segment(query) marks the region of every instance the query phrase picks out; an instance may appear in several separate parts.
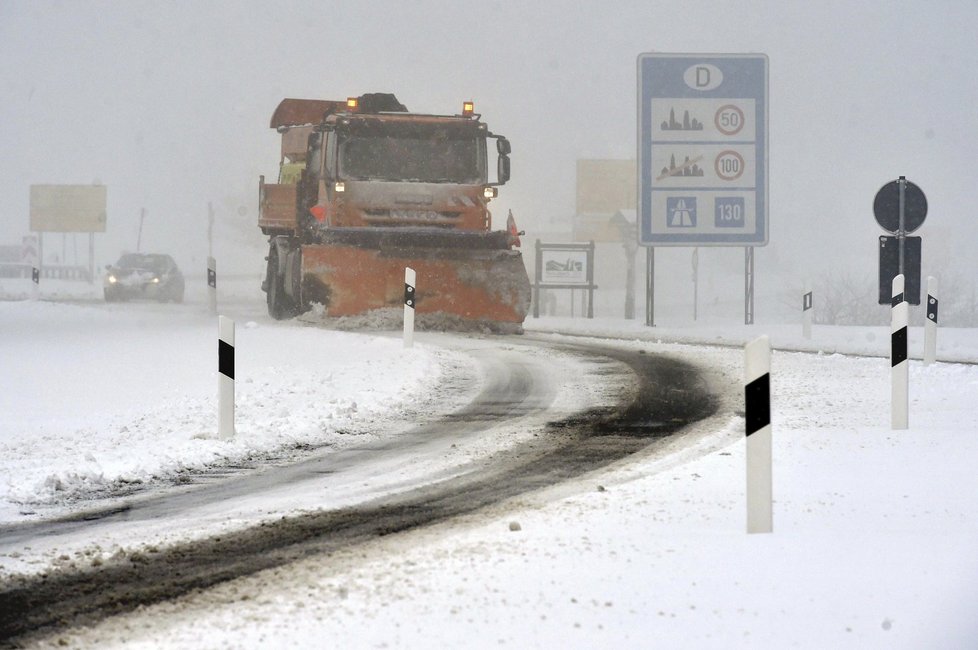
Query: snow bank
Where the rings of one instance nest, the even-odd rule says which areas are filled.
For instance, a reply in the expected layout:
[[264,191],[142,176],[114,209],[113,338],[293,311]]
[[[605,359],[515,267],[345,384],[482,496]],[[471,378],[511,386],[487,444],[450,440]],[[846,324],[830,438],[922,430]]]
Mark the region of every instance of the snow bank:
[[217,323],[192,307],[148,304],[103,306],[67,305],[43,302],[0,303],[5,336],[1,342],[5,364],[0,391],[0,521],[90,497],[124,494],[157,482],[171,482],[186,473],[211,465],[225,465],[284,458],[316,447],[345,447],[445,393],[441,386],[446,371],[456,373],[467,363],[462,357],[421,345],[405,351],[397,338],[334,332],[288,323],[250,320],[238,324],[236,338],[236,436],[230,440],[217,440]]

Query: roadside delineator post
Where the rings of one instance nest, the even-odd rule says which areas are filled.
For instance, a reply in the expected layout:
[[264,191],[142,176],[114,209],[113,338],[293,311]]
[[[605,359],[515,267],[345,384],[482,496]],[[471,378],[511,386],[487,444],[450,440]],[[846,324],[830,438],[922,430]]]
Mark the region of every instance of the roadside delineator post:
[[218,434],[220,438],[229,439],[235,435],[234,422],[234,359],[235,325],[233,320],[224,316],[219,316],[219,338],[218,355],[219,359],[218,396]]
[[806,340],[811,338],[813,315],[813,293],[806,285],[803,297],[803,336]]
[[404,324],[403,339],[405,348],[409,348],[413,346],[413,340],[416,300],[416,273],[414,269],[406,266],[405,271],[404,313]]
[[745,345],[745,392],[747,533],[769,533],[773,531],[772,445],[772,431],[770,411],[770,344],[768,336],[762,336]]
[[40,269],[36,267],[32,267],[32,294],[34,299],[38,299],[39,295]]
[[938,279],[930,275],[927,280],[927,293],[926,316],[924,331],[924,344],[923,363],[928,366],[936,361],[936,350],[938,319]]
[[208,294],[210,314],[213,315],[217,315],[216,266],[216,259],[212,256],[208,256],[207,267],[207,272]]
[[897,274],[892,281],[891,319],[891,429],[908,429],[909,374],[908,349],[908,325],[909,307],[905,300],[904,285],[905,278],[903,274]]

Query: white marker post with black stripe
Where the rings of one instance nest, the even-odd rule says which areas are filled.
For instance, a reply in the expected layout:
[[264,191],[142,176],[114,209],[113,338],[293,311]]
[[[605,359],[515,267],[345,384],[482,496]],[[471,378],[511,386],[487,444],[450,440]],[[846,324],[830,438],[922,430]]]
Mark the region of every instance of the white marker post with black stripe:
[[403,339],[405,348],[409,348],[413,346],[413,340],[416,300],[416,273],[414,269],[406,266],[405,271],[404,312],[404,328]]
[[40,269],[36,266],[32,268],[32,294],[34,299],[38,299],[39,295]]
[[904,295],[905,279],[903,274],[897,274],[892,281],[891,319],[891,378],[892,382],[891,401],[891,429],[908,429],[909,374],[908,349],[908,324],[909,308]]
[[923,362],[926,366],[936,362],[937,333],[938,323],[938,279],[930,275],[927,280],[927,295],[924,345]]
[[806,286],[803,296],[803,337],[806,339],[810,339],[811,335],[813,315],[813,292]]
[[745,392],[747,499],[747,533],[770,533],[773,529],[772,453],[772,433],[770,409],[770,345],[768,336],[761,336],[745,346]]
[[235,325],[233,320],[224,316],[219,316],[219,347],[218,351],[219,363],[219,407],[218,434],[220,438],[229,439],[235,435],[234,422],[234,359]]
[[208,258],[207,275],[209,306],[211,315],[217,315],[217,296],[216,285],[217,281],[216,276],[216,261],[214,257],[210,256]]

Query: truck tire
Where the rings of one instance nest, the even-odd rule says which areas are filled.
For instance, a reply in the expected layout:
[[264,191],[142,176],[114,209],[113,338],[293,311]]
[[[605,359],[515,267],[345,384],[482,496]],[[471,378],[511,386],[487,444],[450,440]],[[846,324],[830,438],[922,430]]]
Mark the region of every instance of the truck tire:
[[284,276],[279,273],[278,251],[274,243],[270,246],[266,277],[267,294],[266,296],[269,315],[276,320],[282,320],[290,318],[296,315],[296,305],[292,298],[286,294],[284,286]]

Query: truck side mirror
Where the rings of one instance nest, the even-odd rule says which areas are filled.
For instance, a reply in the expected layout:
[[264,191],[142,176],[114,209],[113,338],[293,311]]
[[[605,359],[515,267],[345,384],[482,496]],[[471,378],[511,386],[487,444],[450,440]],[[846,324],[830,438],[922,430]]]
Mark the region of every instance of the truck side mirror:
[[497,152],[502,156],[508,156],[511,152],[511,146],[509,141],[504,137],[498,137],[496,143],[497,148]]
[[506,154],[501,154],[498,159],[497,164],[497,183],[500,185],[505,184],[510,179],[511,167],[510,158]]

